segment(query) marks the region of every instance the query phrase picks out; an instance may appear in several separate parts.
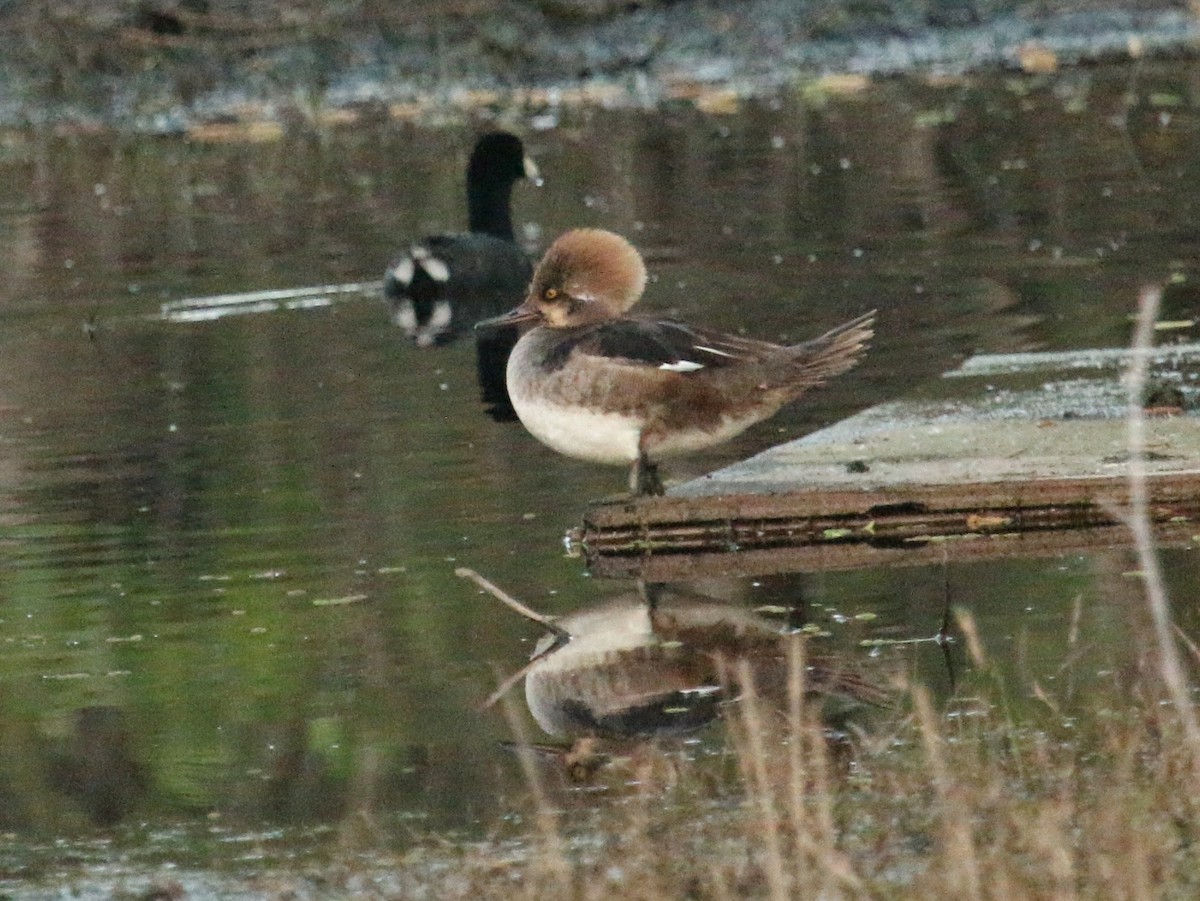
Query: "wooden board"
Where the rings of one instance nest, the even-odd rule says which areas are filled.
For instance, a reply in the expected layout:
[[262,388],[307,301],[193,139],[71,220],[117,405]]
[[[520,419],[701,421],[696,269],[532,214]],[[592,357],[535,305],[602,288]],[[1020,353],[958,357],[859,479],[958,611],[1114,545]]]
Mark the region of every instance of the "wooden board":
[[[937,561],[1070,552],[1126,543],[1129,535],[1121,519],[1128,507],[1128,481],[1124,478],[1098,478],[915,486],[871,491],[802,491],[789,493],[655,498],[594,506],[573,538],[597,575],[638,577],[654,581],[670,581],[722,574],[750,575],[792,571],[923,564]],[[1200,542],[1200,473],[1152,476],[1150,483],[1152,518],[1160,541],[1173,544]]]
[[[948,376],[949,396],[916,397],[874,407],[837,425],[670,490],[665,497],[603,502],[592,507],[571,537],[595,574],[668,581],[716,575],[921,564],[940,560],[1065,553],[1128,543],[1128,531],[1122,520],[1129,503],[1129,442],[1124,391],[1114,368],[1121,354],[1096,351],[1049,355],[1024,354],[1008,365],[1003,357],[977,358]],[[1161,543],[1200,546],[1200,417],[1180,409],[1148,418],[1142,466],[1147,474],[1153,524]],[[1194,406],[1197,375],[1190,369],[1200,358],[1193,344],[1184,355],[1177,348],[1163,349],[1158,362],[1182,388],[1184,402]]]

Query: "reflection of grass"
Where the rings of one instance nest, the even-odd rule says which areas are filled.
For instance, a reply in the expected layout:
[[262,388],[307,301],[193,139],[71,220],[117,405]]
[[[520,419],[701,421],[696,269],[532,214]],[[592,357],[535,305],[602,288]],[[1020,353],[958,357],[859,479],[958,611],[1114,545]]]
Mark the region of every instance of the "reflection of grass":
[[[692,759],[645,746],[598,772],[595,781],[571,788],[528,760],[529,803],[479,843],[438,834],[397,856],[376,851],[399,837],[382,833],[379,818],[350,812],[342,828],[342,853],[295,853],[311,837],[292,835],[282,854],[280,836],[220,832],[227,847],[204,848],[202,835],[189,840],[187,858],[200,870],[171,870],[187,888],[196,878],[268,897],[677,899],[790,898],[1126,898],[1195,897],[1200,876],[1198,792],[1177,713],[1164,703],[1156,675],[1105,678],[1074,662],[1091,686],[1083,702],[1035,688],[1042,703],[1030,713],[1013,714],[1001,679],[965,620],[964,637],[975,650],[975,672],[943,708],[920,685],[907,688],[908,703],[878,714],[869,733],[833,742],[798,686],[802,666],[793,666],[793,687],[779,708],[749,692],[726,716],[729,756]],[[149,841],[139,850],[139,869],[103,871],[105,885],[144,886]],[[206,869],[248,843],[270,868]]]
[[1066,713],[1058,700],[1045,694],[1045,713],[1014,721],[985,660],[978,659],[975,692],[938,711],[925,688],[911,687],[909,712],[894,713],[848,754],[828,742],[812,711],[794,700],[788,711],[773,711],[749,697],[728,720],[738,773],[723,786],[705,779],[702,764],[677,764],[669,780],[654,782],[647,758],[630,775],[641,781],[608,804],[593,793],[543,803],[517,846],[499,841],[469,849],[412,851],[405,876],[440,897],[563,897],[562,880],[568,880],[576,897],[705,898],[926,897],[989,898],[1194,896],[1196,876],[1197,786],[1176,712],[1160,703],[1152,681],[1094,692],[1081,709]]

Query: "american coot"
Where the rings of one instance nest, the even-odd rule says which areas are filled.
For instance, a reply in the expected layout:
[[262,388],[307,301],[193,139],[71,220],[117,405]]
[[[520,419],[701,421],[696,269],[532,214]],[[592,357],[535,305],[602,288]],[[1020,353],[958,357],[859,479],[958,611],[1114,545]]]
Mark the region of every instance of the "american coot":
[[469,233],[431,235],[415,241],[389,266],[384,278],[384,295],[390,306],[392,318],[418,346],[424,347],[451,341],[460,330],[483,316],[492,315],[518,302],[526,289],[532,269],[529,259],[515,242],[511,216],[511,194],[514,183],[524,177],[540,185],[540,177],[532,160],[527,157],[520,139],[506,131],[481,135],[472,151],[466,174]]

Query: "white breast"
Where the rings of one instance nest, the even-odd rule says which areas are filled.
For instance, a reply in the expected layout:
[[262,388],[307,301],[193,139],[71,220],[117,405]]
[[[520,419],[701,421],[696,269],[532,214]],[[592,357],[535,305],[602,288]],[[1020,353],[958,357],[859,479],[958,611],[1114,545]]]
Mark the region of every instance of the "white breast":
[[510,396],[517,414],[523,424],[534,437],[560,453],[570,457],[608,464],[628,464],[637,458],[641,424],[635,418],[615,413],[607,413],[553,403],[543,398],[534,398],[510,392]]
[[555,391],[564,387],[560,373],[550,374],[538,373],[533,361],[534,334],[530,333],[519,341],[510,358],[507,371],[507,384],[513,406],[522,423],[533,436],[558,452],[574,458],[615,465],[626,465],[637,459],[642,425],[641,420],[628,415],[591,409],[556,396]]

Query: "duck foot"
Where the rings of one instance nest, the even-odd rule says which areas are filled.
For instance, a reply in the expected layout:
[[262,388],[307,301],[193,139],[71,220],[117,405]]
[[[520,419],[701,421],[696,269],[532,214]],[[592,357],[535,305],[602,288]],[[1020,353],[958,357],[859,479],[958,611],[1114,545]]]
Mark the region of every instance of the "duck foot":
[[664,494],[665,489],[656,464],[652,463],[643,452],[633,464],[630,475],[630,489],[633,496],[660,496]]

